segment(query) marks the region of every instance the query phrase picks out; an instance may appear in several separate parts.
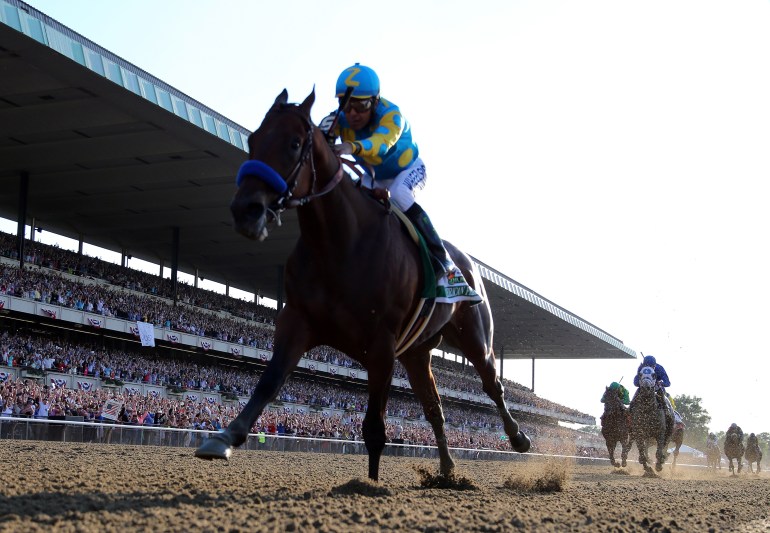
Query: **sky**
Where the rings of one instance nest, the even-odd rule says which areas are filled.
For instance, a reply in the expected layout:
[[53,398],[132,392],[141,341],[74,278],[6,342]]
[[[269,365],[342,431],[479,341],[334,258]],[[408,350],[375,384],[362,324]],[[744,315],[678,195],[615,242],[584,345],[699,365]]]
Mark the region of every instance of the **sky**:
[[[760,184],[770,176],[770,4],[767,0],[521,1],[392,1],[377,10],[360,3],[288,0],[282,2],[177,0],[124,2],[33,0],[30,5],[248,129],[256,129],[276,96],[286,87],[290,101],[299,102],[316,88],[315,122],[336,108],[334,85],[339,72],[358,61],[379,73],[383,96],[398,105],[409,122],[427,167],[428,185],[417,196],[445,240],[617,338],[640,354],[637,360],[535,361],[534,391],[540,396],[599,417],[604,386],[618,380],[629,386],[642,354],[654,354],[671,378],[670,394],[697,396],[712,418],[711,430],[723,431],[735,421],[747,432],[770,431],[761,385],[770,381],[770,353],[766,340],[770,298],[767,190]],[[531,387],[532,361],[505,361],[505,377]]]

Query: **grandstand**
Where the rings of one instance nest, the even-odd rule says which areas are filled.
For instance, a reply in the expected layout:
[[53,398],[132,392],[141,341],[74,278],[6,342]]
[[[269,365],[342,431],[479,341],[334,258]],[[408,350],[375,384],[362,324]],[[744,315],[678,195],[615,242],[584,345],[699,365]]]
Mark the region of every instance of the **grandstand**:
[[[55,337],[79,346],[95,342],[109,354],[191,361],[198,365],[236,369],[254,377],[269,358],[274,309],[196,288],[202,277],[282,303],[282,266],[299,232],[294,212],[285,213],[282,230],[255,250],[233,231],[225,209],[232,193],[232,177],[244,156],[246,129],[20,1],[0,0],[0,55],[4,73],[0,99],[0,216],[17,221],[18,235],[0,234],[1,271],[5,289],[0,292],[0,328],[10,344],[21,335],[43,341]],[[502,364],[508,358],[634,358],[636,353],[619,340],[474,258],[485,280],[496,323],[495,351]],[[592,425],[594,418],[540,398],[518,383],[506,382],[506,398],[519,419],[561,435],[557,420]],[[322,348],[303,357],[296,377],[355,392],[366,382],[366,372],[343,355]],[[437,359],[436,372],[449,414],[468,408],[481,417],[490,404],[463,364]],[[171,268],[171,280],[86,257],[81,250],[84,242],[159,265]],[[37,227],[79,241],[80,252],[67,252],[32,241]],[[46,383],[55,378],[75,389],[78,382],[100,388],[106,381],[65,367],[65,373],[44,369]],[[151,355],[136,340],[136,320],[154,323],[157,348]],[[174,386],[119,381],[124,391],[173,395]],[[243,391],[199,390],[195,398],[227,405]],[[394,397],[413,402],[406,379],[395,376]],[[37,379],[26,364],[2,370],[13,378]],[[178,271],[193,275],[193,287],[177,281]],[[321,406],[321,412],[334,416],[334,408]],[[483,421],[476,430],[495,431]],[[411,424],[410,416],[399,416],[399,423]],[[295,411],[311,404],[291,404]],[[471,427],[464,417],[458,428]],[[30,226],[30,240],[23,237]]]

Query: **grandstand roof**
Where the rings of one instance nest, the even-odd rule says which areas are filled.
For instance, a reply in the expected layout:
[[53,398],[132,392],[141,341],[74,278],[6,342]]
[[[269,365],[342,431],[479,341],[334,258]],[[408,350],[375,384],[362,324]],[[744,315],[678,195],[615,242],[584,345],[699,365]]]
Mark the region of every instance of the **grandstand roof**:
[[[173,254],[173,228],[179,228],[179,270],[277,300],[283,265],[299,233],[296,214],[290,210],[282,216],[283,226],[262,243],[250,242],[233,231],[228,206],[234,190],[234,176],[243,158],[247,130],[18,0],[0,0],[0,117],[0,216],[13,220],[19,218],[21,175],[28,175],[27,221],[54,233],[170,267]],[[632,358],[637,354],[616,338],[544,298],[487,265],[476,260],[485,278],[495,318],[495,350],[506,358]]]

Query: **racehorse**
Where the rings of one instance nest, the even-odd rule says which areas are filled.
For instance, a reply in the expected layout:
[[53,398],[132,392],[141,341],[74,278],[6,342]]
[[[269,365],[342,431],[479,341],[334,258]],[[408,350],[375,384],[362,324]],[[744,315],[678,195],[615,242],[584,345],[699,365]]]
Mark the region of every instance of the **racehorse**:
[[729,461],[729,471],[735,474],[733,463],[733,459],[736,459],[738,468],[737,473],[740,473],[742,469],[742,460],[745,450],[742,438],[742,436],[736,433],[730,433],[725,437],[724,448],[724,453]]
[[[601,417],[602,434],[605,440],[611,464],[615,467],[626,467],[628,453],[631,446],[630,433],[630,426],[631,424],[629,410],[623,403],[617,392],[606,387],[604,398],[604,411]],[[617,462],[614,455],[616,447],[619,442],[621,446],[621,464]]]
[[653,382],[640,379],[640,385],[630,404],[632,441],[636,443],[639,453],[639,462],[643,467],[646,475],[655,475],[648,463],[648,446],[652,444],[656,445],[656,455],[655,470],[661,471],[666,458],[666,447],[673,431],[673,420],[667,416],[667,411],[659,406],[656,390]]
[[[484,391],[494,401],[513,450],[523,453],[530,449],[530,441],[507,410],[492,348],[493,322],[482,279],[469,257],[447,242],[448,251],[470,285],[483,297],[482,303],[437,303],[426,321],[419,318],[422,285],[427,276],[418,247],[385,202],[376,200],[350,179],[345,178],[341,161],[332,151],[322,131],[313,124],[309,115],[315,99],[314,91],[300,104],[287,104],[288,94],[285,89],[276,99],[259,128],[248,137],[249,159],[242,165],[237,178],[237,189],[230,207],[236,231],[251,239],[266,239],[268,222],[279,221],[282,210],[296,208],[301,234],[286,264],[284,278],[286,304],[277,314],[273,354],[248,403],[224,431],[211,436],[194,453],[202,459],[228,459],[234,448],[244,443],[255,421],[279,390],[304,353],[318,345],[329,345],[359,362],[368,372],[368,405],[361,429],[369,458],[368,475],[373,481],[379,478],[380,459],[386,443],[385,412],[396,356],[406,369],[410,383],[433,430],[439,453],[441,476],[451,476],[454,466],[444,429],[445,420],[431,367],[431,351],[443,340],[461,351],[478,371]],[[420,321],[425,328],[411,334],[411,326]]]
[[752,463],[756,463],[757,467],[757,474],[761,473],[761,468],[760,463],[763,455],[759,445],[757,436],[752,432],[747,439],[744,457],[747,461],[750,472],[754,473]]
[[721,470],[721,452],[717,444],[708,444],[706,448],[707,466],[715,471],[717,467]]

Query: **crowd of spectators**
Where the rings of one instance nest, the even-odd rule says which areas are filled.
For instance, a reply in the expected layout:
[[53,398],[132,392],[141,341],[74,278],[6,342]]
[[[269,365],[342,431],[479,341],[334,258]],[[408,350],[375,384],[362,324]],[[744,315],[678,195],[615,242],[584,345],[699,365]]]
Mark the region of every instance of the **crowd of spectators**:
[[[43,268],[22,269],[12,265],[0,264],[0,293],[131,320],[140,320],[179,331],[268,350],[272,348],[272,318],[276,310],[184,284],[178,284],[179,304],[173,306],[171,280],[134,270],[53,246],[25,241],[25,261]],[[86,353],[69,354],[68,358],[57,357],[58,353],[68,349],[64,346],[49,346],[34,354],[20,350],[15,351],[16,363],[35,368],[54,368],[86,375],[98,375],[126,381],[146,381],[195,389],[244,394],[256,377],[239,375],[232,371],[211,371],[213,376],[191,369],[187,371],[132,367],[115,363],[121,354],[100,354],[98,347],[78,348]],[[480,380],[472,367],[434,356],[434,375],[439,387],[483,396]],[[585,417],[583,413],[539,397],[523,386],[510,380],[504,380],[506,401],[556,412]],[[347,367],[360,368],[359,364],[345,355],[328,347],[317,347],[305,355],[311,359]],[[16,237],[0,232],[0,255],[16,259]],[[406,371],[397,362],[394,377],[406,379]],[[415,417],[414,409],[405,408],[404,412]],[[131,360],[131,356],[122,353],[122,361]]]
[[[52,369],[96,377],[109,377],[132,382],[182,387],[203,391],[231,392],[240,395],[247,394],[259,378],[259,372],[194,363],[170,357],[152,357],[34,334],[18,334],[5,330],[0,337],[0,365]],[[101,409],[107,399],[117,399],[124,404],[120,422],[128,424],[159,425],[183,429],[219,429],[228,425],[239,410],[233,402],[209,403],[203,400],[197,402],[132,395],[125,390],[118,392],[107,389],[87,390],[50,387],[29,379],[0,383],[0,413],[11,416],[38,416],[57,415],[82,416],[85,420],[102,421]],[[367,407],[366,389],[349,384],[329,384],[298,376],[290,378],[280,391],[276,401],[292,405],[288,410],[277,409],[265,411],[252,430],[275,434],[352,439],[360,438],[360,423]],[[503,433],[499,418],[493,410],[481,407],[465,407],[456,402],[444,402],[447,432],[452,446],[475,448],[506,449],[506,441],[500,439]],[[411,395],[393,392],[388,403],[387,416],[403,422],[387,425],[391,438],[397,426],[408,443],[430,445],[434,443],[432,429],[420,423],[423,409]],[[538,450],[545,451],[545,447],[562,446],[584,435],[557,426],[524,423],[523,430],[538,440]],[[328,415],[320,411],[328,407],[346,415]],[[306,406],[305,413],[294,412],[297,405]]]

